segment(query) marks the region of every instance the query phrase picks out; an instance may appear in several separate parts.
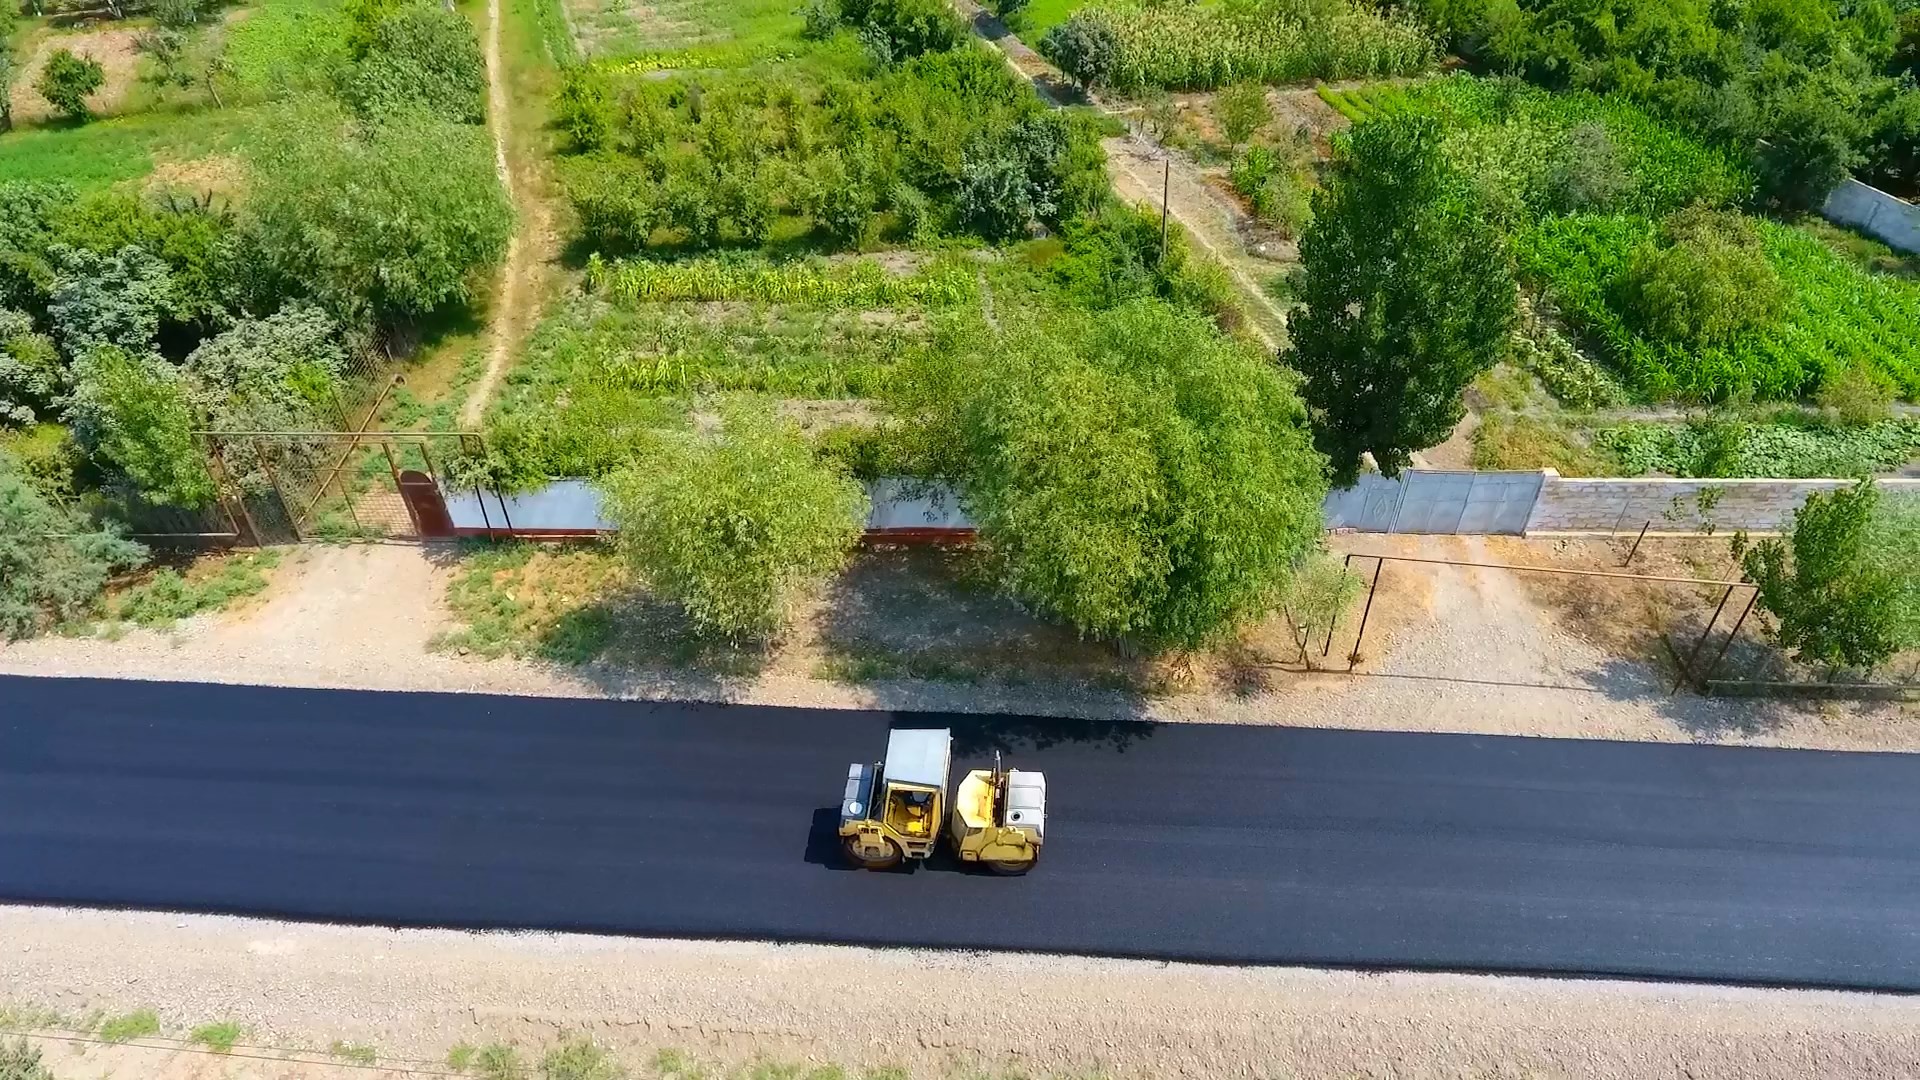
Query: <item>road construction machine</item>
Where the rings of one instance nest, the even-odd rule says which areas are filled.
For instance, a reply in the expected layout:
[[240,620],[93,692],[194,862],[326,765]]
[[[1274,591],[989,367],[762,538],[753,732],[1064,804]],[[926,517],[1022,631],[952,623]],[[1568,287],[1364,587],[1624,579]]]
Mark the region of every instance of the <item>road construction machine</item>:
[[889,869],[907,860],[923,860],[933,853],[944,827],[954,853],[963,864],[978,864],[1000,874],[1023,874],[1036,863],[1044,836],[1046,783],[1043,773],[1003,768],[996,752],[994,768],[969,771],[948,799],[952,738],[948,729],[896,729],[890,732],[885,760],[873,764],[855,763],[850,766],[840,813],[839,834],[849,861],[869,869]]

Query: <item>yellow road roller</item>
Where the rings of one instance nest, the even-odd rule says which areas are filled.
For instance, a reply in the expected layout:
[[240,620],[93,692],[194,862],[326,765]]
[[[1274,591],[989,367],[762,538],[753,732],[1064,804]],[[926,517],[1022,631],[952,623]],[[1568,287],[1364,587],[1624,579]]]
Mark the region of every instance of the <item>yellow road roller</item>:
[[976,863],[1002,874],[1023,874],[1037,861],[1044,834],[1046,781],[1043,773],[1002,768],[996,752],[994,769],[970,771],[960,782],[949,805],[947,793],[951,761],[951,732],[945,729],[896,729],[890,732],[885,760],[872,764],[855,763],[850,766],[840,813],[839,833],[849,860],[868,869],[889,869],[908,859],[923,860],[934,851],[944,823],[954,852],[963,863]]

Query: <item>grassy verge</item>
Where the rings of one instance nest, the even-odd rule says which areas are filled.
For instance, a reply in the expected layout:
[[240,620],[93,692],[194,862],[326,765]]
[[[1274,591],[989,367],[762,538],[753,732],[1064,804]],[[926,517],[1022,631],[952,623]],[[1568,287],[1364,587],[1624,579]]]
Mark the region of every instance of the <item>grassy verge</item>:
[[268,572],[280,565],[281,553],[273,549],[198,558],[183,569],[164,567],[143,581],[109,595],[104,612],[107,620],[151,627],[168,627],[178,620],[207,612],[222,610],[240,599],[259,594],[268,586]]

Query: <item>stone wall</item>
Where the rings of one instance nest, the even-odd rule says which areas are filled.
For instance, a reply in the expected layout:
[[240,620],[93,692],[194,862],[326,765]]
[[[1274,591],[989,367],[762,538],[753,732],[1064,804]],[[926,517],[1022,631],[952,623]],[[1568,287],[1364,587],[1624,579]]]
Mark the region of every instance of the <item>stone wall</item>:
[[1847,179],[1834,189],[1821,210],[1823,216],[1834,222],[1857,229],[1903,251],[1920,253],[1920,207],[1855,180]]
[[[1527,527],[1529,534],[1548,532],[1637,532],[1650,521],[1652,532],[1693,533],[1705,531],[1710,521],[1715,532],[1728,533],[1738,530],[1760,533],[1784,531],[1809,493],[1850,486],[1854,481],[1831,479],[1795,480],[1765,479],[1565,478],[1548,469]],[[1910,492],[1920,496],[1920,480],[1880,480],[1876,484],[1884,493]]]

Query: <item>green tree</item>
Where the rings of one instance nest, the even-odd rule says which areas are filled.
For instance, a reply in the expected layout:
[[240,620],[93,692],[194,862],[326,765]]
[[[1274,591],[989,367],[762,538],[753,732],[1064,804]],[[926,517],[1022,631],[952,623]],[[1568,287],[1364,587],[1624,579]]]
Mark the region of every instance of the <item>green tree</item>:
[[68,405],[68,416],[79,444],[102,463],[117,471],[142,497],[154,504],[193,507],[204,506],[215,497],[214,483],[192,432],[199,426],[180,370],[157,357],[136,355],[112,346],[102,346],[79,358],[74,365],[74,390]]
[[415,108],[456,123],[479,124],[485,121],[486,74],[484,57],[470,23],[456,11],[436,5],[414,4],[380,21],[363,56],[345,75],[342,91],[363,116],[382,118]]
[[1320,535],[1324,461],[1312,450],[1301,406],[1282,372],[1216,331],[1206,319],[1149,299],[1099,313],[1002,314],[998,331],[975,321],[944,327],[936,346],[906,362],[888,386],[904,457],[921,472],[953,483],[980,528],[983,550],[1005,590],[1090,636],[1194,648],[1274,609],[1293,567]]
[[[1903,597],[1911,595],[1895,570],[1870,555],[1869,538],[1881,497],[1871,481],[1863,480],[1853,488],[1811,494],[1795,515],[1788,540],[1766,539],[1750,545],[1739,535],[1733,545],[1747,578],[1758,586],[1758,604],[1777,619],[1775,635],[1779,643],[1805,664],[1872,669],[1893,655],[1901,645]],[[1897,558],[1910,564],[1911,552]]]
[[[0,634],[12,640],[31,636],[49,624],[78,617],[91,608],[111,574],[143,563],[146,549],[110,531],[98,529],[50,501],[23,474],[9,455],[0,451]],[[10,1080],[51,1076],[38,1066],[38,1056],[21,1043],[14,1046],[0,1044],[0,1076]]]
[[1086,92],[1104,84],[1119,62],[1120,48],[1118,39],[1110,24],[1094,15],[1083,11],[1077,11],[1064,22],[1050,30],[1041,40],[1041,50]]
[[1272,115],[1264,86],[1258,83],[1246,82],[1234,84],[1220,91],[1213,102],[1213,110],[1230,150],[1237,150],[1270,122]]
[[290,295],[307,294],[347,323],[368,316],[387,321],[420,317],[447,303],[465,301],[477,272],[494,267],[503,256],[513,227],[513,213],[494,169],[491,145],[483,130],[411,113],[362,129],[320,103],[309,103],[280,115],[252,150],[251,235],[264,267]]
[[1470,184],[1447,164],[1440,151],[1441,127],[1432,118],[1397,115],[1357,125],[1330,181],[1313,198],[1313,220],[1300,241],[1303,269],[1296,291],[1306,306],[1292,319],[1289,363],[1306,378],[1303,394],[1314,415],[1316,441],[1330,461],[1337,483],[1351,483],[1368,451],[1384,474],[1396,475],[1415,451],[1445,440],[1464,413],[1463,387],[1500,357],[1516,316],[1516,289],[1503,236],[1482,215]]
[[91,115],[86,99],[101,88],[105,81],[105,72],[100,62],[90,57],[79,57],[67,49],[61,47],[50,56],[35,87],[46,101],[75,121],[86,121]]
[[727,411],[722,436],[670,449],[609,476],[603,483],[608,517],[618,526],[620,547],[651,587],[680,603],[700,627],[731,638],[760,638],[778,633],[796,600],[840,567],[863,530],[868,502],[859,484],[821,462],[793,427],[744,408]]

